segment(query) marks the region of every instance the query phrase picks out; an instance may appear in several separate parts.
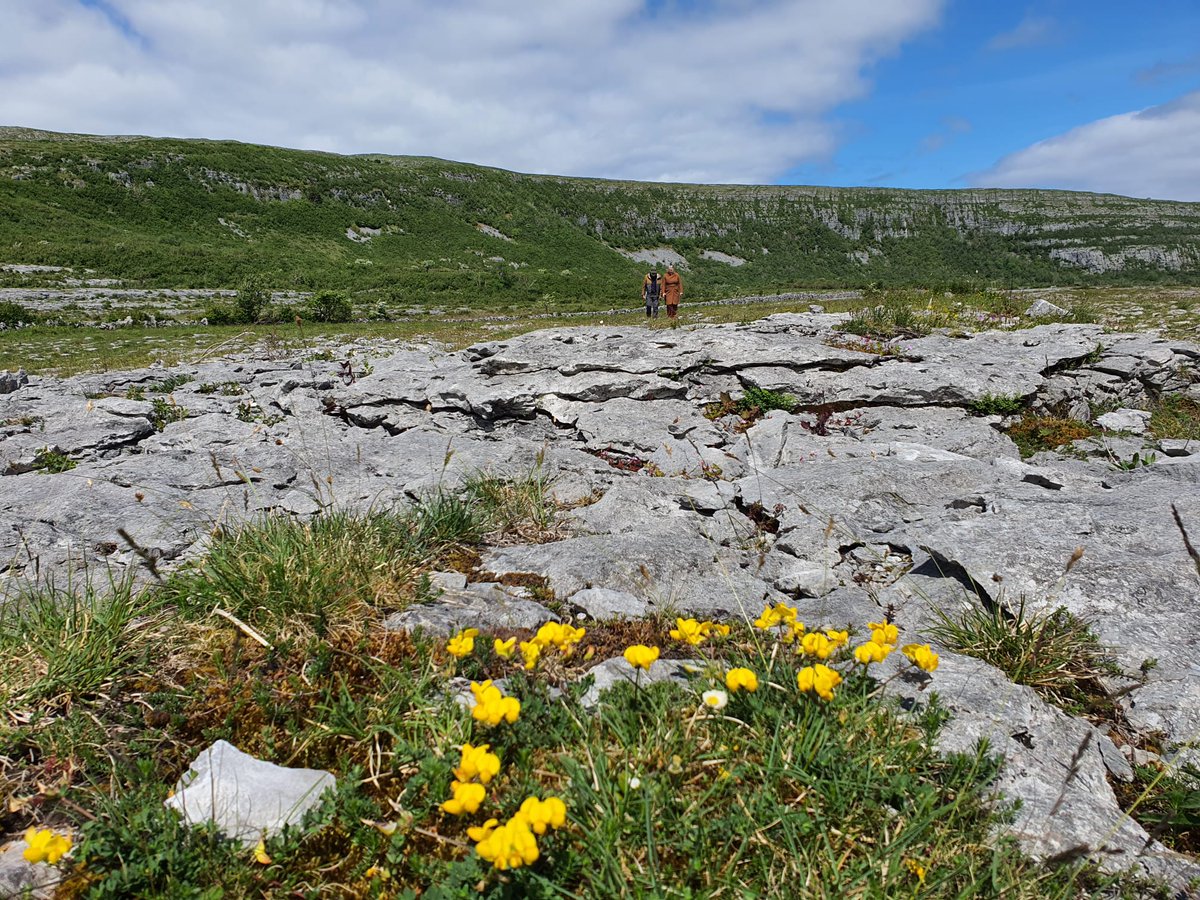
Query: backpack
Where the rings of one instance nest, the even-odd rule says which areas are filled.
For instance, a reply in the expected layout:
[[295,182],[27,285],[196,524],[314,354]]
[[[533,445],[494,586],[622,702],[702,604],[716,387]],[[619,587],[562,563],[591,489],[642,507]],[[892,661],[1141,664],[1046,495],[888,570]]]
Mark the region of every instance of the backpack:
[[646,287],[646,296],[650,298],[658,297],[660,290],[659,277],[657,272],[649,273],[649,282]]

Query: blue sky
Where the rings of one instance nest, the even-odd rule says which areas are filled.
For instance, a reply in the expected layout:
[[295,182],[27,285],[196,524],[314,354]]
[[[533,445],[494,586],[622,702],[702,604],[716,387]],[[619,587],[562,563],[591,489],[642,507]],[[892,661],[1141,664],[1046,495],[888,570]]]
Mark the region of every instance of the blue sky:
[[992,186],[1063,188],[1200,201],[1200,1],[1130,3],[1107,0],[629,0],[252,0],[0,0],[0,123],[63,131],[220,138],[346,153],[374,152],[431,155],[524,171],[644,180],[949,188]]
[[1100,119],[1169,102],[1200,87],[1200,2],[1181,0],[1145,3],[1067,0],[1024,4],[984,0],[947,3],[940,24],[906,42],[898,55],[880,62],[869,73],[875,87],[867,98],[841,106],[834,115],[847,139],[830,160],[805,163],[790,170],[778,180],[828,184],[936,188],[968,187],[1003,156]]

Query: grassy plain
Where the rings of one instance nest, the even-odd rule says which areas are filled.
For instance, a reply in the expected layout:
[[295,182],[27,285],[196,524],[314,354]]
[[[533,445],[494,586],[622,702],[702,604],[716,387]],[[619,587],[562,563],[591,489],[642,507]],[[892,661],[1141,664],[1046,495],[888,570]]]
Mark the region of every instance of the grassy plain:
[[[454,314],[404,316],[396,321],[298,325],[125,327],[111,329],[41,326],[0,331],[0,369],[24,368],[27,372],[65,376],[77,373],[141,368],[160,360],[164,365],[198,361],[256,347],[269,356],[319,350],[328,346],[360,342],[431,340],[455,349],[483,340],[499,339],[541,328],[599,324],[669,328],[665,317],[648,324],[642,311],[604,309],[554,312],[535,306],[514,315],[465,310]],[[1022,310],[1040,295],[1070,310],[1074,318],[1098,322],[1110,330],[1153,331],[1169,336],[1195,340],[1200,334],[1200,289],[1149,287],[1145,288],[1095,288],[936,296],[929,292],[894,292],[851,299],[820,300],[768,299],[732,304],[715,301],[683,304],[680,324],[747,322],[780,312],[805,312],[817,301],[829,312],[851,312],[875,309],[878,304],[893,302],[926,318],[925,325],[972,331],[988,327],[1018,327],[1031,321],[997,313],[995,309]]]

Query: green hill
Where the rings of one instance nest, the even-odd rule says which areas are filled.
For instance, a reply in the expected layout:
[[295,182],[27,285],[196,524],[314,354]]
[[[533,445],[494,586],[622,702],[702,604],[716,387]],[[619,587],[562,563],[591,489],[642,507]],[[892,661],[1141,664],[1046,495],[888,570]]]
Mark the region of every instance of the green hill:
[[0,267],[0,285],[26,285],[53,274],[16,274],[13,264],[92,269],[86,277],[121,279],[127,287],[234,287],[253,275],[280,289],[337,288],[394,302],[516,303],[549,297],[583,303],[631,299],[646,264],[621,255],[664,247],[686,258],[690,297],[769,292],[793,288],[919,285],[932,287],[1171,282],[1200,283],[1200,204],[1142,200],[1109,195],[1033,190],[909,191],[905,190],[650,184],[529,175],[429,158],[337,155],[226,142],[129,137],[109,138],[0,128]]

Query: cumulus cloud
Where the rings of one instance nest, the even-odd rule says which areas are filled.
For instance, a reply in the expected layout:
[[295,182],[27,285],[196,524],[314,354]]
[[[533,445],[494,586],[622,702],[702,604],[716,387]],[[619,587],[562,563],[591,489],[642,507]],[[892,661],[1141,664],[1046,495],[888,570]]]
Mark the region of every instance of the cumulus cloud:
[[870,0],[701,0],[664,6],[644,0],[535,0],[513,5],[491,0],[225,0],[0,0],[0,123],[69,131],[225,138],[345,152],[391,152],[441,156],[520,170],[660,180],[763,182],[802,162],[829,159],[839,138],[828,113],[869,91],[871,63],[938,21],[944,0],[883,4]]
[[1057,34],[1057,23],[1052,17],[1038,16],[1028,14],[1011,30],[995,35],[986,45],[989,50],[1000,51],[1017,49],[1044,44],[1053,40]]
[[1200,90],[1178,98],[1166,104],[1097,120],[1004,157],[993,168],[970,177],[976,186],[1054,188],[1114,193],[1138,197],[1200,201]]

